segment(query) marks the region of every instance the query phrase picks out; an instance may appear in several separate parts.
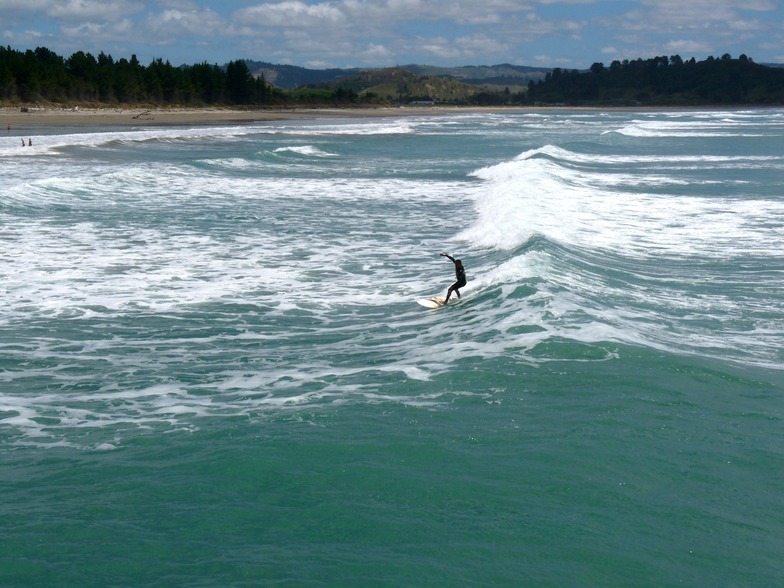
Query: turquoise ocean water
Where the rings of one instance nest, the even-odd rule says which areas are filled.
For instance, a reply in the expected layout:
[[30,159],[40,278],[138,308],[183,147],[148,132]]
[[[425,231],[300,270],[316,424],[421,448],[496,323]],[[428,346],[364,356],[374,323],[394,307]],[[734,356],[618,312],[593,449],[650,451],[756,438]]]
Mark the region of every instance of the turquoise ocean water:
[[[784,110],[734,111],[486,113],[357,119],[331,118],[220,126],[19,129],[0,140],[0,586],[781,586],[784,571]],[[458,304],[428,311],[416,299],[445,292],[455,272],[440,250],[463,259],[469,281]],[[33,147],[20,147],[18,132],[32,137]]]

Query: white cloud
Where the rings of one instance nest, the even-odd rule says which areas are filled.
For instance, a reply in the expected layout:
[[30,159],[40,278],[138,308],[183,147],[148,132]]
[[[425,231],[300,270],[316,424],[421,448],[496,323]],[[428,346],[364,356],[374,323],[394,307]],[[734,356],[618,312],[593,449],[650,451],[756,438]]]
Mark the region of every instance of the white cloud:
[[[131,19],[122,19],[113,22],[103,23],[89,22],[71,25],[66,25],[61,28],[61,37],[75,39],[82,45],[77,50],[96,52],[105,52],[111,55],[112,51],[108,46],[109,44],[134,39],[137,28]],[[90,39],[89,44],[83,42],[82,39]],[[117,59],[126,55],[117,55]]]
[[463,57],[474,60],[478,60],[482,62],[489,56],[502,56],[508,53],[509,48],[507,44],[497,37],[483,34],[475,34],[461,37],[455,39],[455,45],[459,48],[462,53]]
[[777,3],[767,0],[751,0],[741,3],[731,0],[641,0],[635,8],[622,14],[595,19],[598,26],[607,31],[609,41],[624,43],[623,53],[628,55],[636,51],[638,56],[655,55],[676,52],[699,56],[730,51],[734,46],[737,51],[750,53],[760,46],[755,41],[771,34],[773,30],[781,26],[780,19],[771,20],[766,13],[777,9]]
[[82,20],[97,21],[104,21],[121,19],[129,14],[138,13],[144,9],[144,5],[140,2],[124,0],[67,0],[58,2],[51,2],[46,9],[47,15],[57,20],[76,21]]
[[47,8],[51,4],[51,0],[3,0],[2,5],[2,13],[5,18],[14,13],[23,12],[39,12]]
[[371,43],[366,46],[362,52],[363,58],[364,61],[372,63],[388,63],[395,55],[386,46],[373,43]]
[[[515,47],[522,43],[530,44],[541,38],[579,38],[586,24],[571,18],[544,19],[536,13],[537,3],[514,0],[486,0],[481,3],[471,0],[337,0],[307,4],[300,0],[285,0],[277,2],[260,2],[237,10],[230,17],[230,30],[239,35],[258,39],[243,41],[243,47],[270,60],[272,55],[300,56],[300,61],[323,61],[332,59],[335,66],[344,63],[347,56],[366,65],[383,65],[410,60],[437,62],[463,62],[515,61],[519,50]],[[591,2],[596,0],[573,0],[570,4]]]
[[604,19],[607,25],[621,26],[628,30],[644,30],[660,33],[675,30],[705,30],[715,25],[724,29],[728,23],[742,21],[749,23],[757,23],[756,27],[765,27],[764,21],[741,18],[741,12],[761,12],[775,10],[775,5],[767,0],[752,0],[740,4],[735,1],[720,0],[644,0],[640,4],[647,8],[631,10],[619,18]]
[[412,21],[451,21],[459,23],[496,23],[502,21],[502,14],[513,13],[531,9],[530,5],[516,0],[485,0],[481,3],[474,0],[454,0],[447,2],[443,0],[390,0],[382,1],[354,0],[342,0],[336,4],[347,17],[360,20],[381,23]]
[[732,0],[641,0],[641,4],[653,7],[666,12],[686,12],[694,14],[702,13],[703,17],[714,18],[714,14],[729,11],[734,11],[738,9],[764,12],[769,11],[773,11],[777,9],[777,2],[770,0],[744,0],[740,2]]
[[692,40],[672,40],[667,42],[664,46],[668,54],[679,54],[683,53],[691,55],[705,53],[711,50],[710,46],[698,41]]
[[307,28],[330,25],[336,25],[345,22],[345,14],[335,5],[326,3],[310,5],[297,0],[288,0],[283,2],[262,4],[239,10],[234,14],[236,18],[247,25],[252,24],[263,27]]
[[148,17],[149,29],[154,32],[164,34],[168,37],[180,35],[203,35],[209,37],[216,31],[223,30],[225,26],[223,19],[212,10],[193,7],[188,9],[173,8],[165,10],[160,14]]
[[452,43],[449,39],[442,37],[423,40],[416,45],[416,49],[419,54],[429,56],[430,59],[451,61],[460,57],[461,53]]

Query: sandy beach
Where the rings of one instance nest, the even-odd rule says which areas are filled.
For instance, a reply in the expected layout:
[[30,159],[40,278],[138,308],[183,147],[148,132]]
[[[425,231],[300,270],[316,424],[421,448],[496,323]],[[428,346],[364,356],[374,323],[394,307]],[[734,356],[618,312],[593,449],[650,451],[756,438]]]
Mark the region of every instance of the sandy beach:
[[588,111],[644,111],[721,109],[721,107],[666,107],[638,106],[632,107],[568,106],[403,106],[298,108],[294,107],[273,107],[250,109],[217,108],[213,107],[195,108],[102,107],[98,108],[75,107],[69,108],[51,106],[39,107],[27,107],[0,105],[0,129],[24,131],[47,126],[129,126],[206,125],[232,123],[242,123],[303,118],[341,117],[348,118],[450,115],[457,113],[520,113],[581,110]]
[[120,125],[137,126],[164,125],[184,125],[268,121],[298,118],[347,117],[413,116],[496,110],[513,111],[530,111],[532,108],[508,108],[496,109],[440,106],[426,107],[378,107],[356,108],[266,108],[262,109],[176,108],[88,108],[28,107],[6,106],[0,108],[0,128],[15,130],[45,126]]

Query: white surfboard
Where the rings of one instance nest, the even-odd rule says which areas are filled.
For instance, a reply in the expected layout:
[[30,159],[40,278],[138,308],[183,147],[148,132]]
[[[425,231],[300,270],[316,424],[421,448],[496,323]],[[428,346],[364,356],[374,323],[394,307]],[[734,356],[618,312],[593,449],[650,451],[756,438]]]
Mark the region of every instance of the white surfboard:
[[433,296],[428,298],[422,299],[418,299],[417,302],[419,305],[429,308],[438,308],[446,304],[444,297],[440,296]]

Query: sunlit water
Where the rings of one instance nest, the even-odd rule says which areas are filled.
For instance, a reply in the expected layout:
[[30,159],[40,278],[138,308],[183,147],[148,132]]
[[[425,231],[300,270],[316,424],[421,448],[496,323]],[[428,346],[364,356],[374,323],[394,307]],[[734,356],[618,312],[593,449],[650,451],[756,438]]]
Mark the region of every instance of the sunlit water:
[[[316,585],[341,586],[652,585],[777,585],[784,576],[784,433],[782,427],[784,380],[784,111],[557,112],[304,120],[199,128],[24,129],[34,146],[21,148],[14,133],[0,140],[0,472],[1,505],[0,585]],[[433,311],[417,305],[416,299],[445,292],[455,274],[441,250],[463,259],[469,280],[458,303]]]

